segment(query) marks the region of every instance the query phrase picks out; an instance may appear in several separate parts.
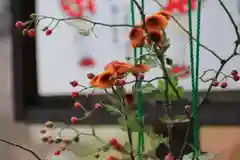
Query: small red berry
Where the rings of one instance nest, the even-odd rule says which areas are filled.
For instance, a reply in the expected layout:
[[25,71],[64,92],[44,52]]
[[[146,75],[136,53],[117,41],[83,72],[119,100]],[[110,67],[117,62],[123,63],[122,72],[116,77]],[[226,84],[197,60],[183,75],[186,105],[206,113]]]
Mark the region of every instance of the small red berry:
[[219,84],[219,82],[215,81],[213,81],[212,84],[212,86],[217,87]]
[[126,83],[124,79],[120,79],[119,81],[118,79],[118,84],[123,86],[124,84],[125,86],[125,82]]
[[47,37],[48,36],[52,34],[52,29],[48,29],[45,33]]
[[110,141],[109,139],[109,144],[111,145],[115,145],[118,144],[118,140],[114,138],[113,137]]
[[98,109],[102,107],[103,106],[99,103],[96,103],[95,106],[96,109]]
[[240,80],[240,76],[236,76],[238,75],[234,76],[233,77],[234,82],[235,81],[239,81]]
[[74,108],[78,109],[79,107],[80,109],[81,105],[79,102],[75,102],[74,104]]
[[167,153],[169,154],[165,156],[164,160],[175,160],[175,159],[171,153]]
[[223,82],[222,84],[221,82],[221,88],[226,88],[227,86],[227,82]]
[[62,144],[61,143],[60,148],[62,151],[66,149],[66,144]]
[[116,158],[112,156],[108,156],[107,159],[108,160],[116,160]]
[[71,87],[77,87],[78,86],[78,82],[75,80],[74,80],[69,83],[73,86]]
[[92,73],[88,73],[87,75],[88,79],[91,79],[95,77],[96,76]]
[[76,92],[72,92],[72,98],[74,98],[78,96],[78,93]]
[[144,74],[139,74],[137,77],[138,80],[143,80],[144,78]]
[[60,155],[61,151],[59,150],[58,150],[54,152],[55,157],[56,156]]
[[72,117],[71,119],[71,123],[74,124],[76,124],[78,121],[77,117]]
[[232,70],[231,74],[232,76],[236,76],[238,73],[238,71],[236,70]]
[[20,21],[17,21],[15,25],[16,27],[17,28],[22,29],[24,26],[24,22]]
[[30,29],[29,31],[28,29],[27,35],[30,37],[35,37],[36,33],[35,29]]
[[114,145],[113,144],[113,148],[117,150],[118,151],[122,152],[123,150],[123,146],[120,144],[118,143]]
[[51,136],[49,136],[48,139],[47,143],[48,142],[50,144],[52,144],[54,142]]

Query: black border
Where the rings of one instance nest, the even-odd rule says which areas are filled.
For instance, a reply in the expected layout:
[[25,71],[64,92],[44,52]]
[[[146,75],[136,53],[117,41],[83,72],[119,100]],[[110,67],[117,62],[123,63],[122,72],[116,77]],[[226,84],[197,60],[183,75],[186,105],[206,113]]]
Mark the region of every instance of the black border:
[[[12,35],[13,57],[12,61],[13,67],[13,82],[14,112],[15,121],[23,121],[29,123],[41,123],[47,120],[62,121],[69,123],[70,116],[83,116],[83,112],[75,110],[71,107],[72,103],[72,100],[70,96],[40,97],[37,93],[36,57],[35,46],[35,40],[27,37],[22,36],[21,32],[14,27],[16,20],[28,20],[30,14],[34,12],[35,4],[34,0],[30,1],[15,0],[11,0],[12,22]],[[210,103],[203,105],[199,112],[200,123],[206,125],[236,125],[240,124],[240,100],[239,91],[228,91],[224,92],[212,92],[210,98]],[[102,109],[93,113],[95,114],[89,119],[81,122],[84,124],[117,124],[116,117],[108,114],[105,110]],[[105,99],[104,95],[98,95],[90,99],[82,105],[90,107],[100,99]],[[176,105],[175,107],[177,112],[181,112],[182,105],[180,106]],[[84,97],[80,97],[80,101],[83,102]],[[161,113],[160,109],[158,113]]]

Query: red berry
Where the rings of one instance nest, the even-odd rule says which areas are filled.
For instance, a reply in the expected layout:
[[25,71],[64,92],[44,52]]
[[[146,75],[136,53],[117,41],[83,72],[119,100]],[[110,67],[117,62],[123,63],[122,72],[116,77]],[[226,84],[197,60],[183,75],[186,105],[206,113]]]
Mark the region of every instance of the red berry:
[[117,139],[114,138],[110,140],[109,143],[110,145],[114,145],[118,144],[118,143]]
[[27,33],[29,37],[35,37],[36,33],[35,29],[30,29],[30,31],[29,29]]
[[74,105],[75,108],[77,109],[81,107],[81,104],[79,102],[75,102]]
[[50,144],[52,144],[54,142],[51,136],[49,136],[48,139],[47,143],[48,142]]
[[175,159],[171,153],[167,153],[169,154],[165,156],[164,160],[175,160]]
[[55,157],[56,156],[60,155],[61,151],[59,150],[58,150],[54,152]]
[[236,76],[238,75],[234,76],[233,77],[234,82],[235,81],[239,81],[240,80],[240,76]]
[[221,82],[221,88],[226,88],[227,86],[227,82],[223,82],[222,84]]
[[231,74],[232,76],[236,76],[238,73],[238,71],[236,70],[232,70]]
[[217,87],[219,84],[219,82],[215,81],[213,81],[212,84],[212,86]]
[[78,96],[78,93],[76,92],[72,92],[72,98],[74,98]]
[[111,156],[109,156],[108,155],[107,160],[115,160],[115,157]]
[[102,107],[103,106],[99,103],[96,103],[95,106],[96,109],[98,109]]
[[144,75],[143,74],[139,74],[137,77],[137,79],[142,80],[144,79]]
[[66,149],[66,144],[62,144],[61,143],[60,148],[62,151]]
[[49,29],[45,32],[46,36],[48,36],[52,34],[52,30],[50,29]]
[[117,84],[121,85],[125,85],[125,83],[126,83],[124,79],[119,79],[117,83]]
[[24,22],[20,21],[17,21],[15,25],[17,28],[22,29],[24,26]]
[[88,79],[91,79],[95,77],[96,76],[92,73],[88,73],[87,75]]
[[73,81],[72,81],[69,83],[73,86],[71,87],[77,87],[78,86],[78,82],[75,80]]
[[72,117],[71,119],[71,123],[74,124],[76,124],[78,121],[77,117]]

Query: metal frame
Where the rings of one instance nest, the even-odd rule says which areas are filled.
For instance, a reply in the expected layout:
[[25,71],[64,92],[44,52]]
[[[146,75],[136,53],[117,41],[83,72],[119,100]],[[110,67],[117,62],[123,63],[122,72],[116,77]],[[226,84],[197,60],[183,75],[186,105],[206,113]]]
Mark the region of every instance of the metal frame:
[[[14,25],[17,20],[27,20],[30,14],[35,12],[35,5],[34,1],[28,1],[12,0],[11,7],[13,20],[12,21],[12,27],[13,63],[13,91],[15,120],[33,123],[41,123],[47,120],[62,121],[69,123],[70,117],[75,115],[79,116],[83,116],[83,112],[74,110],[72,106],[72,100],[70,96],[63,96],[41,97],[37,94],[36,56],[35,43],[34,39],[22,36],[18,30],[14,28]],[[203,105],[199,112],[199,119],[201,125],[236,125],[240,124],[240,97],[239,91],[228,91],[226,92],[214,92],[210,94],[209,103]],[[117,124],[116,117],[108,114],[105,110],[102,109],[94,113],[93,117],[81,122],[84,124]],[[83,104],[85,106],[91,107],[97,100],[106,98],[104,95],[96,95]],[[176,113],[183,113],[182,109],[184,104],[178,103],[173,106]],[[155,107],[153,110],[159,113],[163,113],[161,107]],[[84,96],[80,97],[80,101],[83,102]],[[150,102],[144,105],[151,106]]]

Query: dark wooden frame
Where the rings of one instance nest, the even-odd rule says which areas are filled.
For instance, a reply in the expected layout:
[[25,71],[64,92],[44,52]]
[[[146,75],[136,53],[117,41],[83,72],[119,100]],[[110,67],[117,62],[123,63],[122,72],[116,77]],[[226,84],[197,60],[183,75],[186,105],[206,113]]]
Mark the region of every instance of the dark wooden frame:
[[[15,120],[33,123],[41,123],[47,120],[62,121],[69,122],[70,116],[83,116],[83,112],[81,111],[74,110],[72,106],[72,100],[70,96],[40,97],[37,93],[36,57],[35,45],[35,41],[34,39],[22,36],[21,32],[14,27],[15,22],[18,20],[27,20],[30,14],[34,12],[35,8],[34,0],[30,1],[12,0],[11,8],[13,20],[12,21],[12,35],[13,57],[12,61],[13,67],[13,88],[14,106]],[[208,125],[229,125],[240,124],[240,97],[239,91],[227,91],[225,92],[214,92],[210,94],[209,103],[202,106],[199,112],[199,120],[201,124]],[[82,122],[84,124],[117,124],[116,117],[108,114],[105,110],[102,109],[94,113],[94,114],[91,118]],[[100,99],[104,99],[105,95],[97,95],[84,102],[84,96],[80,96],[80,100],[84,106],[92,107],[92,105]],[[182,108],[182,106],[173,106],[176,108]]]

